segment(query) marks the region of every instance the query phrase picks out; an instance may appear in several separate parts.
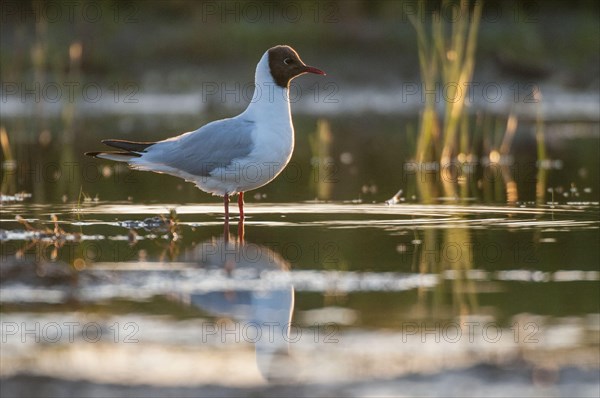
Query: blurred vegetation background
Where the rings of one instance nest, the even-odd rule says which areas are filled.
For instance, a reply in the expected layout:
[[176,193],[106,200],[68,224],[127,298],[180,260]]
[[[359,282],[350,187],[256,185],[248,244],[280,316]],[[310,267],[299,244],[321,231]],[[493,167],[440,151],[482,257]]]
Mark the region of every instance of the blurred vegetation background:
[[[292,105],[297,133],[297,149],[293,161],[300,166],[300,177],[289,175],[257,193],[257,201],[265,197],[291,200],[322,199],[351,199],[386,200],[401,186],[407,199],[426,200],[442,195],[472,197],[501,203],[507,199],[549,200],[555,186],[561,196],[574,185],[597,193],[598,150],[583,140],[567,147],[562,138],[585,137],[597,140],[599,119],[587,98],[597,101],[600,88],[600,64],[599,3],[595,1],[485,1],[481,6],[475,46],[471,52],[469,81],[505,85],[505,96],[516,96],[512,108],[480,113],[460,107],[467,117],[451,120],[451,141],[439,133],[426,157],[421,140],[427,133],[420,116],[426,104],[391,103],[386,96],[389,89],[399,91],[406,82],[424,82],[418,35],[411,17],[417,17],[424,30],[430,30],[437,15],[448,29],[459,1],[185,1],[2,1],[0,70],[2,85],[3,167],[3,193],[32,192],[35,201],[76,201],[84,193],[92,197],[102,192],[101,199],[152,198],[158,200],[180,200],[182,190],[189,201],[211,200],[191,186],[169,177],[127,172],[121,166],[100,164],[82,156],[83,151],[100,149],[100,138],[156,140],[194,129],[215,118],[230,116],[246,105],[256,62],[267,48],[283,43],[295,46],[305,61],[329,72],[325,80],[303,77],[301,83],[308,106]],[[447,160],[487,157],[499,163],[505,154],[519,178],[505,174],[486,187],[480,172],[463,187],[418,187],[418,179],[407,182],[403,162],[439,161],[443,151]],[[545,100],[567,110],[557,125],[547,126],[545,117],[557,117],[554,112],[524,111],[527,96],[531,96],[542,86]],[[552,176],[536,176],[530,165],[545,161],[552,168],[554,158],[562,162]],[[568,113],[583,108],[564,99],[563,93],[575,93],[592,111],[583,122],[579,113]],[[92,101],[87,98],[99,88],[111,101]],[[220,96],[205,97],[209,84],[219,84]],[[46,101],[56,87],[62,90],[60,101]],[[159,193],[152,188],[159,182],[171,188]],[[135,184],[115,184],[115,174]],[[442,35],[439,44],[458,36]],[[310,189],[299,193],[298,182]],[[243,91],[238,98],[228,90]],[[471,10],[476,3],[464,1]],[[511,151],[512,142],[521,152]]]
[[[286,43],[296,47],[306,59],[316,60],[330,69],[338,81],[349,81],[362,85],[418,78],[417,42],[415,33],[407,17],[421,6],[418,1],[320,1],[306,0],[273,2],[241,1],[55,1],[2,1],[1,54],[2,81],[34,79],[36,68],[42,69],[49,77],[58,78],[69,70],[69,47],[76,41],[82,45],[81,64],[82,79],[111,84],[115,79],[139,81],[149,88],[180,90],[193,90],[190,84],[225,76],[232,80],[248,79],[248,65],[253,65],[265,49],[275,44]],[[513,79],[553,79],[569,87],[598,89],[599,41],[598,26],[600,7],[597,1],[496,1],[490,0],[483,3],[476,75],[509,76]],[[448,19],[451,8],[438,1],[425,2],[426,14],[438,10]]]

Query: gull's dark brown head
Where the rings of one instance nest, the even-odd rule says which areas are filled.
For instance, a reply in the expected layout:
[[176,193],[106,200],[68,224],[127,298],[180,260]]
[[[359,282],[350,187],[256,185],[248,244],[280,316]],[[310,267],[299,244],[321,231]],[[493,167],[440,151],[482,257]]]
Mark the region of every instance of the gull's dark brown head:
[[325,73],[319,69],[306,65],[300,58],[296,51],[290,47],[285,45],[279,45],[268,50],[270,71],[276,84],[282,87],[287,88],[293,78],[305,73],[312,73],[321,75],[325,75]]

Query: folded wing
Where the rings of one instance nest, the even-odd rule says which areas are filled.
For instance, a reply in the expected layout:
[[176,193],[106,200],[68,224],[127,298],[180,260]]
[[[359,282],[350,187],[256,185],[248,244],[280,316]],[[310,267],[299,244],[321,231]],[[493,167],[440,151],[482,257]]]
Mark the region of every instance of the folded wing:
[[166,172],[183,172],[190,175],[199,176],[208,176],[215,169],[230,166],[238,159],[245,157],[253,150],[254,146],[252,138],[253,122],[239,117],[216,121],[208,124],[195,131],[191,132],[163,141],[152,144],[144,148],[137,147],[136,153],[140,153],[141,157],[132,159],[131,164],[136,168]]

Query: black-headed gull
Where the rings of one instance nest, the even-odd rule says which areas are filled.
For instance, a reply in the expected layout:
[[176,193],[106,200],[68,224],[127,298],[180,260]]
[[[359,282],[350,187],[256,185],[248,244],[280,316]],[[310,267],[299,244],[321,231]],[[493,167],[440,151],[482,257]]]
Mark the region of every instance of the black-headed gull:
[[136,142],[121,140],[103,140],[102,143],[120,150],[105,152],[86,152],[88,156],[128,163],[131,168],[173,175],[194,183],[203,191],[224,197],[225,221],[229,221],[229,195],[239,194],[238,202],[240,219],[244,220],[243,199],[244,192],[262,187],[274,179],[289,162],[294,148],[294,131],[291,116],[289,97],[289,86],[292,79],[305,73],[325,75],[323,71],[305,64],[294,49],[285,45],[278,45],[266,51],[257,65],[255,77],[255,91],[252,99],[246,110],[237,116],[209,123],[196,130],[158,142]]

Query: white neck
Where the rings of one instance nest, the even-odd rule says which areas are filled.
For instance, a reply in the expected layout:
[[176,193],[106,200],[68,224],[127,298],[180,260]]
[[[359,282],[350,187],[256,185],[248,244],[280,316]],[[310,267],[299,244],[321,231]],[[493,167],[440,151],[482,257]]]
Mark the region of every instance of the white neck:
[[244,113],[246,116],[256,121],[267,120],[271,123],[275,121],[289,121],[291,117],[288,89],[278,86],[272,77],[269,65],[269,57],[268,52],[265,52],[258,64],[256,69],[255,80],[255,90],[251,102]]

